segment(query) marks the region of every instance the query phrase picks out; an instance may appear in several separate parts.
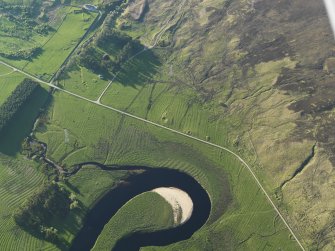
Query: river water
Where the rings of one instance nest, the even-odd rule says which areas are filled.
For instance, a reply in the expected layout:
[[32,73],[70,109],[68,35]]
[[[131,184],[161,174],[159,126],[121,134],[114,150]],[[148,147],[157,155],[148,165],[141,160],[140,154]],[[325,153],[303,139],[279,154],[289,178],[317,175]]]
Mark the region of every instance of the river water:
[[176,187],[188,193],[192,200],[194,205],[192,216],[185,224],[171,229],[162,230],[152,233],[135,233],[119,241],[113,250],[120,251],[132,251],[139,250],[140,247],[149,246],[162,246],[170,244],[190,238],[194,232],[195,232],[205,224],[209,216],[211,208],[211,203],[208,194],[194,178],[184,173],[175,170],[164,168],[157,168],[153,169],[144,167],[135,167],[122,167],[121,170],[127,170],[146,169],[143,173],[130,176],[120,185],[106,194],[90,211],[85,219],[83,227],[74,240],[70,249],[72,251],[88,251],[93,247],[97,239],[103,228],[108,222],[123,205],[132,198],[144,192],[160,187]]

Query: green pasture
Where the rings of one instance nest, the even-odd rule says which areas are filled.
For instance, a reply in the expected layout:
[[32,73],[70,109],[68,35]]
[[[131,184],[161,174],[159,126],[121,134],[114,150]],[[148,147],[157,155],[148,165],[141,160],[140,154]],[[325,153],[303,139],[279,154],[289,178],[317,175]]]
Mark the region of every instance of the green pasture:
[[30,61],[23,69],[36,75],[43,76],[43,78],[48,79],[55,73],[69,54],[77,45],[83,35],[90,26],[94,20],[97,14],[89,14],[81,13],[77,14],[73,13],[74,8],[70,8],[62,24],[54,35],[43,47],[43,53],[35,59],[30,63]]
[[98,74],[96,74],[82,66],[76,66],[76,70],[68,71],[65,78],[64,76],[59,82],[62,87],[67,90],[93,100],[96,100],[107,86],[109,80],[105,79],[101,79]]
[[46,250],[54,250],[53,245],[47,242],[41,240],[33,236],[29,233],[17,226],[12,216],[16,209],[40,188],[46,180],[39,170],[37,165],[32,161],[28,161],[21,157],[14,159],[1,154],[0,155],[0,198],[2,202],[0,208],[1,225],[0,226],[0,234],[1,250],[8,250],[18,251],[25,250],[37,250],[41,249]]
[[8,51],[12,51],[29,49],[42,44],[47,40],[47,37],[40,35],[30,28],[30,29],[25,25],[20,24],[16,21],[12,20],[2,14],[0,17],[0,50],[4,52]]
[[14,90],[19,83],[25,78],[22,74],[15,72],[12,70],[2,65],[0,65],[0,105],[3,103]]
[[[203,250],[210,249],[214,246],[226,245],[227,248],[241,250],[253,250],[265,247],[280,247],[286,250],[294,250],[298,249],[294,240],[290,239],[289,232],[261,192],[250,174],[236,158],[227,153],[195,141],[129,118],[123,117],[111,111],[61,93],[55,93],[55,101],[49,114],[50,120],[46,125],[45,129],[39,128],[35,133],[39,140],[46,142],[49,147],[48,156],[64,165],[70,166],[85,161],[96,161],[107,164],[128,164],[175,168],[186,172],[197,178],[210,195],[213,206],[210,218],[205,227],[195,234],[191,240],[174,245],[187,251],[196,248]],[[66,143],[64,139],[64,128],[69,132],[70,140]],[[62,231],[67,232],[65,224]],[[219,234],[223,238],[216,238]],[[189,250],[185,247],[189,244]]]
[[[11,60],[2,58],[2,60],[6,61],[32,74],[40,77],[48,81],[59,68],[70,53],[77,45],[82,37],[95,19],[97,15],[96,13],[74,13],[75,7],[63,7],[59,10],[61,21],[55,32],[53,32],[46,37],[37,39],[33,34],[30,40],[37,46],[41,46],[42,50],[41,54],[29,61],[25,60]],[[8,41],[9,44],[14,44],[19,47],[16,49],[22,49],[17,41],[15,43]],[[4,40],[12,38],[3,37]],[[24,45],[28,45],[23,40]],[[2,45],[7,43],[5,40]],[[6,48],[2,48],[4,51]]]
[[159,195],[153,192],[146,192],[135,197],[126,203],[107,224],[92,250],[100,251],[101,250],[110,250],[121,238],[130,234],[134,231],[134,226],[142,232],[151,232],[168,228],[173,226],[173,213],[171,205]]

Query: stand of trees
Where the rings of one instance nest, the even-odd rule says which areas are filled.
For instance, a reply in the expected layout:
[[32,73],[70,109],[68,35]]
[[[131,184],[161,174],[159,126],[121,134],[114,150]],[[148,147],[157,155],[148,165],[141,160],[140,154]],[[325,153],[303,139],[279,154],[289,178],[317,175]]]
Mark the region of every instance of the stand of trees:
[[60,241],[57,229],[49,225],[54,217],[65,217],[70,210],[71,198],[70,200],[68,192],[59,187],[57,184],[49,184],[40,191],[32,196],[25,204],[14,213],[14,218],[17,224],[21,227],[26,230],[34,233],[40,235],[47,240],[56,243]]
[[29,79],[24,79],[16,88],[13,92],[7,99],[0,107],[0,133],[7,124],[14,116],[24,103],[28,100],[39,85],[35,82]]
[[113,29],[104,28],[100,33],[95,39],[96,46],[111,54],[117,52],[113,60],[103,60],[101,53],[93,47],[84,48],[81,52],[79,56],[79,64],[89,69],[98,74],[102,73],[106,74],[114,72],[120,69],[123,63],[140,51],[144,49],[143,45],[141,45],[139,41],[132,39],[132,38]]

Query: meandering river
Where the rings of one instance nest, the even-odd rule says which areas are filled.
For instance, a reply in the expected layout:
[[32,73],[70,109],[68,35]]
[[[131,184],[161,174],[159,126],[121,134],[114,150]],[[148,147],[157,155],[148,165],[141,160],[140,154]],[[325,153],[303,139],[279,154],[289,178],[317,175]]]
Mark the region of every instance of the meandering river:
[[[128,166],[114,169],[115,170],[144,170],[144,172],[130,176],[119,186],[109,192],[95,204],[86,217],[83,227],[74,240],[70,249],[72,251],[83,251],[90,250],[94,245],[98,237],[106,224],[125,203],[134,197],[144,192],[152,190],[159,187],[176,187],[186,192],[191,197],[194,206],[192,215],[188,221],[184,224],[171,229],[162,230],[152,233],[143,233],[137,232],[118,241],[113,250],[120,251],[136,251],[145,246],[162,246],[188,239],[195,232],[205,224],[209,216],[211,208],[211,203],[208,194],[194,178],[184,173],[175,170],[164,168],[153,168]],[[113,170],[100,164],[96,164],[105,170]]]

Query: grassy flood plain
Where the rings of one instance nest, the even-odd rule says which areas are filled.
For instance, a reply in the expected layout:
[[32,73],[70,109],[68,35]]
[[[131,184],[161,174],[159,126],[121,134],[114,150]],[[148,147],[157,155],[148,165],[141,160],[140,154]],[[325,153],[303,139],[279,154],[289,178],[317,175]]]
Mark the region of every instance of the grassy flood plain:
[[159,195],[153,192],[146,192],[135,197],[129,201],[121,208],[105,227],[103,231],[104,234],[100,235],[93,249],[95,251],[108,250],[115,245],[118,240],[134,231],[134,226],[142,232],[153,232],[157,230],[165,229],[173,226],[173,213],[171,205],[163,198]]

